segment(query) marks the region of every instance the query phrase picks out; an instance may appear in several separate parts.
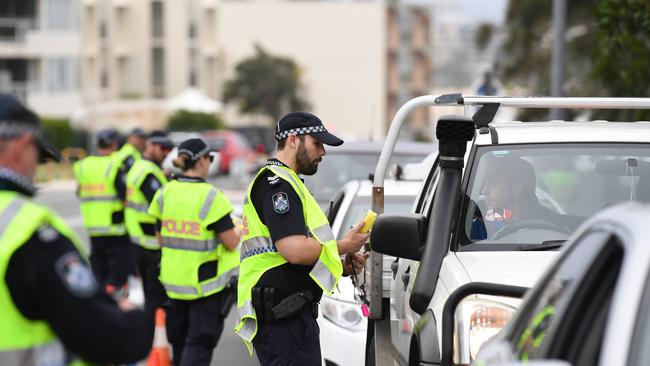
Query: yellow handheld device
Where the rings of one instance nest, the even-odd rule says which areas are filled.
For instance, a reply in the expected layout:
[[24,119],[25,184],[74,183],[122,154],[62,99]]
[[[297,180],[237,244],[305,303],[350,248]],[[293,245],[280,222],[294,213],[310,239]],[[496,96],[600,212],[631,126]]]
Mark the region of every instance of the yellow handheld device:
[[370,210],[368,210],[363,220],[364,224],[361,230],[360,231],[361,233],[365,233],[369,232],[373,225],[377,216],[377,215],[374,211]]

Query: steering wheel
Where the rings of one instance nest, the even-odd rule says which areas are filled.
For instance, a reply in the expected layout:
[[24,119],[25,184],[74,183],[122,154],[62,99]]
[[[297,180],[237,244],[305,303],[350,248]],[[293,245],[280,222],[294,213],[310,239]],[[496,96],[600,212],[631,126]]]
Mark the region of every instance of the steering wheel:
[[536,219],[524,219],[512,223],[508,223],[496,232],[491,238],[497,240],[502,238],[513,233],[520,231],[524,229],[537,229],[554,231],[564,233],[569,235],[571,232],[568,228],[561,225],[552,222]]

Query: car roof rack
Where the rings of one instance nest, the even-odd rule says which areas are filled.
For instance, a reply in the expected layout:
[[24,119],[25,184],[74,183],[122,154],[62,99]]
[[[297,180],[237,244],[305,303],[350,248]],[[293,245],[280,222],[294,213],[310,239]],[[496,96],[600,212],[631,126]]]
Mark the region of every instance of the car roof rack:
[[650,109],[650,98],[621,98],[599,97],[519,97],[497,96],[464,96],[460,93],[454,93],[450,94],[446,94],[435,97],[433,106],[480,106],[479,110],[472,116],[477,128],[484,127],[491,123],[496,113],[501,106],[508,107],[524,108],[557,109]]
[[565,109],[650,109],[650,98],[585,97],[540,97],[482,96],[464,96],[460,93],[452,93],[448,94],[420,96],[407,101],[397,112],[390,125],[382,151],[375,172],[373,182],[373,187],[383,187],[383,181],[403,122],[411,111],[420,107],[459,106],[475,106],[480,108],[471,116],[477,128],[485,127],[489,125],[500,107],[533,108],[548,109],[552,108]]

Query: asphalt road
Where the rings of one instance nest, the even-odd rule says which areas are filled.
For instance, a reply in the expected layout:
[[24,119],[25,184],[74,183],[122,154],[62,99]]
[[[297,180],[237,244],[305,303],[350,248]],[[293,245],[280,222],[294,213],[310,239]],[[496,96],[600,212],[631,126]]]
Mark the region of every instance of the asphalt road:
[[[84,231],[79,209],[79,202],[75,195],[75,182],[70,181],[66,182],[57,182],[43,186],[36,197],[36,201],[49,207],[62,216],[65,220],[80,236],[88,248],[88,239]],[[243,343],[232,331],[236,324],[236,310],[232,309],[225,323],[224,330],[214,354],[212,365],[220,365],[254,366],[259,364],[255,356],[251,357]],[[226,192],[235,207],[235,211],[239,210],[244,196],[244,187],[241,183],[226,179],[218,179],[211,182]],[[137,293],[138,289],[131,289]]]

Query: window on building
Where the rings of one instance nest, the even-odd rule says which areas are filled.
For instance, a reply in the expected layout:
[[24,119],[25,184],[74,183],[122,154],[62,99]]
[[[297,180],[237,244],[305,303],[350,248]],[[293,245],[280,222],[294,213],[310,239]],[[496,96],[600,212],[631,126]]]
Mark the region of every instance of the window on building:
[[45,18],[45,27],[49,30],[77,30],[79,23],[79,14],[78,1],[70,0],[45,0],[43,6]]
[[151,1],[151,14],[152,26],[151,30],[153,38],[162,38],[164,35],[164,4],[160,1]]
[[164,88],[165,84],[165,76],[164,69],[165,71],[164,49],[161,47],[154,47],[152,50],[152,76],[152,93],[153,97],[157,98],[161,98],[165,97],[165,92]]
[[46,67],[47,89],[50,92],[65,92],[77,90],[79,86],[79,63],[77,59],[69,58],[51,58],[46,60]]

